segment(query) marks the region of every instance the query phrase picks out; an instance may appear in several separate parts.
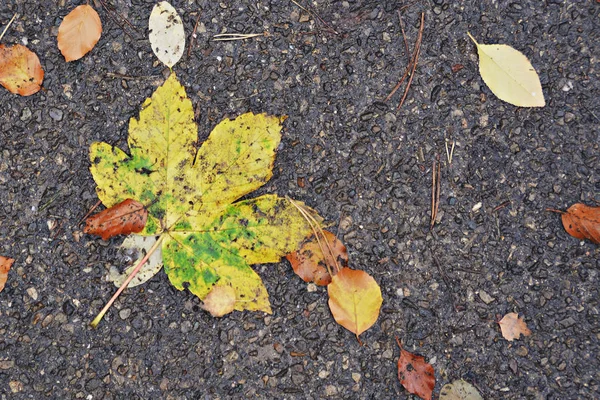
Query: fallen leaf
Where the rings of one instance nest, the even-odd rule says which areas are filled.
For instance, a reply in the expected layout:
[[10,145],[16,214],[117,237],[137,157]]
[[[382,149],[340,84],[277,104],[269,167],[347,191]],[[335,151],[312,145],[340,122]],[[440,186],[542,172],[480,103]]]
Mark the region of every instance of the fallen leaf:
[[475,387],[469,383],[461,379],[447,384],[443,386],[440,392],[439,400],[483,400],[483,398]]
[[519,339],[520,335],[529,336],[531,333],[523,319],[518,317],[518,314],[514,313],[507,313],[499,322],[499,324],[501,329],[502,335],[506,340],[511,341],[515,339]]
[[519,107],[545,107],[545,101],[539,77],[530,62],[524,54],[507,45],[499,44],[484,45],[479,43],[468,33],[469,38],[476,44],[479,56],[479,69],[481,77],[489,88],[499,99]]
[[[346,248],[342,242],[332,233],[327,231],[323,231],[323,236],[318,237],[322,245],[320,246],[314,235],[306,239],[298,250],[287,255],[286,257],[290,263],[295,273],[299,276],[306,282],[313,282],[318,285],[325,286],[331,282],[331,277],[327,269],[327,265],[335,271],[336,260],[341,267],[348,267],[348,257]],[[330,248],[336,259],[334,260],[329,250]],[[321,247],[325,250],[326,255],[323,254]]]
[[183,54],[185,46],[185,34],[182,21],[179,15],[173,6],[165,0],[155,5],[149,19],[149,39],[153,52],[162,63],[171,68],[179,61]]
[[398,341],[401,353],[398,362],[398,377],[400,382],[407,391],[418,396],[423,399],[427,400],[431,400],[435,382],[435,375],[433,367],[428,363],[425,362],[424,357],[413,354],[403,349]]
[[24,46],[18,44],[13,46],[5,46],[0,43],[0,84],[12,93],[24,96],[28,96],[38,92],[41,88],[41,85],[44,77],[44,73],[37,55]]
[[146,225],[148,213],[143,204],[131,199],[127,199],[107,209],[86,219],[86,225],[83,229],[84,233],[100,235],[104,241],[112,237],[122,234],[137,233],[142,231]]
[[57,40],[59,49],[67,62],[78,60],[94,48],[101,36],[102,30],[102,26],[100,18],[98,14],[89,4],[81,5],[72,10],[63,20],[59,26]]
[[13,263],[14,263],[14,259],[1,256],[0,257],[0,293],[4,288],[8,278],[8,273]]
[[235,306],[236,298],[236,292],[231,286],[226,285],[222,286],[215,286],[203,301],[202,308],[210,313],[214,317],[221,317],[233,311]]
[[600,207],[591,207],[584,204],[577,203],[568,208],[566,212],[562,213],[562,222],[564,227],[568,234],[578,239],[588,239],[596,244],[600,244]]
[[360,334],[368,329],[377,321],[381,305],[383,301],[380,288],[375,280],[364,271],[347,268],[342,268],[337,274],[333,276],[331,282],[328,286],[329,301],[328,304],[336,322],[357,335],[357,339]]
[[[108,280],[113,282],[115,286],[120,287],[134,270],[136,265],[141,261],[156,242],[158,237],[152,236],[131,235],[126,238],[120,247],[125,251],[130,250],[136,252],[137,259],[121,274],[118,268],[114,266],[110,268]],[[144,265],[131,281],[128,285],[129,288],[137,286],[146,282],[159,272],[163,268],[162,257],[162,251],[160,247],[156,251],[152,253]]]
[[283,117],[246,113],[233,120],[222,120],[197,151],[197,133],[192,105],[174,73],[145,102],[139,118],[130,120],[128,141],[131,155],[106,143],[93,143],[90,148],[91,172],[97,184],[97,194],[107,208],[129,198],[147,205],[148,219],[141,236],[160,236],[165,271],[173,285],[181,291],[186,287],[201,299],[205,299],[214,286],[230,285],[236,292],[235,310],[271,311],[267,292],[259,276],[251,269],[250,264],[276,262],[299,245],[311,231],[310,225],[287,199],[270,194],[233,203],[241,197],[259,188],[271,178],[275,152],[280,142]]

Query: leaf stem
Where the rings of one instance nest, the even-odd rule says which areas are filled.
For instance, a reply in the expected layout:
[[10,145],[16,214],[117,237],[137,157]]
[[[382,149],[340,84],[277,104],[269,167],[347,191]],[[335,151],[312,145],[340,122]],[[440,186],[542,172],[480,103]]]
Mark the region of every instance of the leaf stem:
[[[338,263],[334,252],[326,238],[319,224],[305,209],[290,198],[286,196],[287,200],[298,209],[298,210],[307,221],[311,227],[311,228],[323,255],[326,259],[326,253],[324,248],[319,237],[319,233],[321,234],[328,249],[331,259],[333,260],[334,268],[337,274],[341,269]],[[333,276],[332,272],[329,265],[325,259],[325,263],[328,270],[329,275]],[[316,224],[317,228],[314,228]]]
[[16,12],[8,23],[7,25],[0,35],[0,40],[2,40],[2,39],[9,28],[10,26],[13,22],[17,16],[18,15]]
[[476,46],[479,46],[478,42],[475,39],[467,30],[467,34],[471,40],[475,43]]
[[96,328],[99,323],[102,319],[105,314],[120,294],[128,285],[131,281],[137,274],[141,268],[155,251],[159,248],[159,246],[163,239],[164,235],[161,235],[154,245],[151,247],[145,256],[136,266],[128,277],[123,283],[105,306],[90,324],[92,328]]

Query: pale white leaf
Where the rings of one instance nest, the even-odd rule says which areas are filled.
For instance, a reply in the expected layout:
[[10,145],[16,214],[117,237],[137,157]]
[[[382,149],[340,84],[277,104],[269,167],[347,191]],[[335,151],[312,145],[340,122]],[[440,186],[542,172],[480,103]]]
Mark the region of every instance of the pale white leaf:
[[483,398],[475,387],[469,383],[461,379],[445,385],[442,388],[440,392],[439,400],[483,400]]
[[[129,235],[124,241],[121,246],[122,249],[126,249],[137,250],[138,258],[122,275],[116,267],[111,267],[109,273],[108,280],[113,282],[115,286],[120,287],[130,274],[138,263],[144,258],[150,248],[155,244],[158,237],[151,236]],[[162,257],[162,251],[160,246],[149,258],[139,272],[131,281],[128,286],[131,288],[142,284],[150,279],[163,268]]]
[[183,54],[185,46],[185,36],[183,24],[181,18],[173,6],[165,0],[155,5],[149,19],[149,38],[152,49],[154,53],[161,62],[171,68],[179,61]]

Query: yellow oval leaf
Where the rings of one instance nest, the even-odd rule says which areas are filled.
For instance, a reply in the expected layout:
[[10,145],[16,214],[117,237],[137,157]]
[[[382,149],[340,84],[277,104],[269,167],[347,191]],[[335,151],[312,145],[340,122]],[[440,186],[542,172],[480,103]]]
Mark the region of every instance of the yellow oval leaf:
[[329,301],[328,304],[336,322],[357,335],[357,336],[368,329],[377,321],[381,305],[383,301],[380,288],[374,279],[364,271],[347,268],[342,268],[336,275],[332,277],[332,281],[328,286]]
[[57,40],[58,42],[58,47],[65,58],[67,62],[78,60],[90,51],[96,44],[99,40],[102,32],[102,25],[98,14],[91,6],[87,5],[81,5],[72,10],[63,20],[59,27]]
[[519,107],[541,107],[545,106],[544,96],[539,78],[535,70],[525,55],[517,50],[507,45],[498,44],[486,45],[477,43],[471,34],[466,32],[477,46],[479,57],[479,69],[481,77],[489,88],[499,99]]
[[28,96],[38,92],[40,90],[44,75],[39,59],[36,54],[31,51],[26,47],[18,44],[13,46],[5,46],[0,44],[0,84],[12,93],[18,94],[22,96]]
[[183,25],[181,18],[173,6],[166,1],[162,1],[154,6],[149,19],[149,39],[153,51],[159,60],[170,68],[178,62],[182,56],[185,46],[185,35]]

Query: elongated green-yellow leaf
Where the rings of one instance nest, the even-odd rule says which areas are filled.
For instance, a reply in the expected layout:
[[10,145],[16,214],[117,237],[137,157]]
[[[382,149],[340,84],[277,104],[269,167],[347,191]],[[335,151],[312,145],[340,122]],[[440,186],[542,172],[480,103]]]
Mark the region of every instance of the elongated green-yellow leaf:
[[[235,293],[234,309],[271,311],[267,293],[261,279],[251,268],[250,264],[274,262],[297,247],[311,231],[310,225],[290,201],[275,195],[268,195],[233,203],[269,181],[284,118],[250,113],[219,123],[202,146],[197,151],[197,135],[192,106],[175,75],[171,75],[145,103],[138,119],[132,118],[129,127],[129,154],[106,143],[95,143],[90,147],[91,171],[96,182],[98,196],[107,207],[126,199],[133,199],[142,203],[148,211],[148,222],[141,234],[146,236],[161,234],[163,264],[170,281],[179,290],[187,288],[203,300],[216,287],[229,286]],[[318,223],[320,218],[313,212]]]
[[478,43],[471,35],[467,33],[476,45],[478,50],[480,75],[491,91],[499,98],[504,101],[519,107],[545,107],[545,101],[539,77],[530,62],[524,54],[507,45],[499,44],[484,45]]

